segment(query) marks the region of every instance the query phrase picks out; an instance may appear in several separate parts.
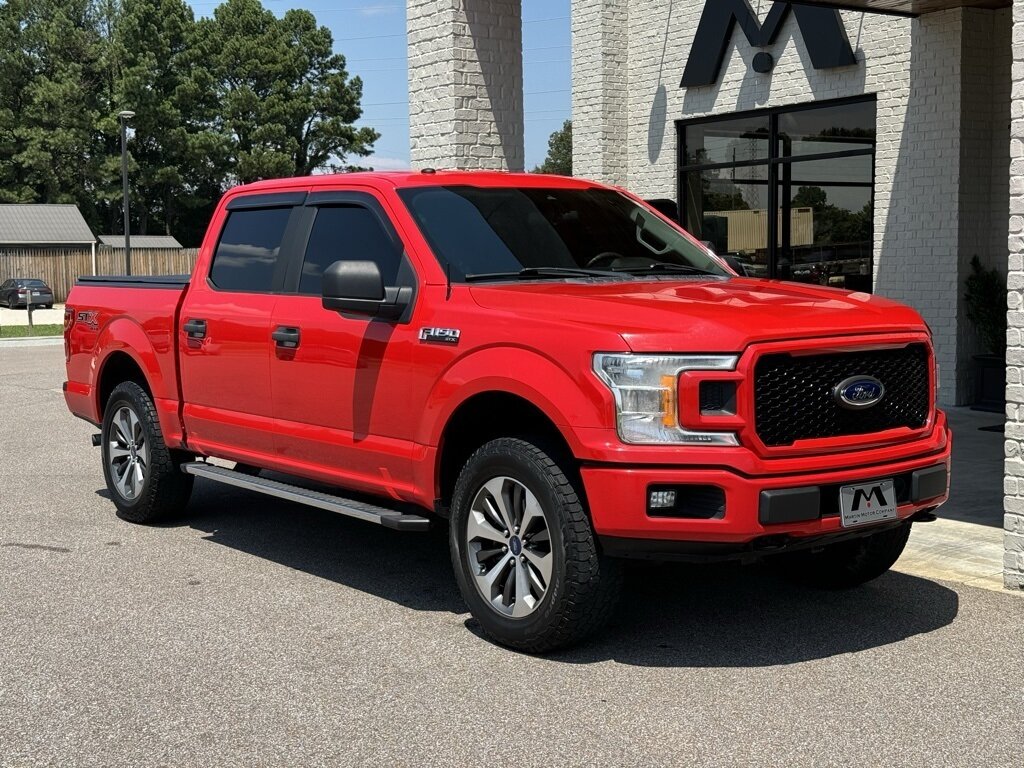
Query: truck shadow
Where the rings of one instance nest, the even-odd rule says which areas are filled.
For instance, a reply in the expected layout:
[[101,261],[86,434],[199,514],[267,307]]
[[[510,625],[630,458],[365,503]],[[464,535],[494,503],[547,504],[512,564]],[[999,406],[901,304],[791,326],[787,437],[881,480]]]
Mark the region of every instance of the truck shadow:
[[[630,564],[623,599],[611,624],[581,647],[549,655],[548,660],[582,664],[611,660],[637,666],[752,667],[784,665],[880,647],[948,626],[958,614],[958,596],[954,591],[932,581],[894,572],[856,590],[832,592],[796,587],[778,578],[766,567],[723,564],[709,566]],[[185,524],[205,533],[207,540],[418,611],[467,613],[451,573],[445,525],[424,534],[403,534],[313,508],[278,501],[198,481]],[[486,642],[476,622],[467,615],[466,627]]]

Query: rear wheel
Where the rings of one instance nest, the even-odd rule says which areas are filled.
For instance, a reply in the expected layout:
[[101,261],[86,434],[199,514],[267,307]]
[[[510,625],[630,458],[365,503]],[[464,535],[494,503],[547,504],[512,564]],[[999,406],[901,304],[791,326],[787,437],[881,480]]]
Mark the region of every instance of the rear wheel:
[[155,523],[169,519],[181,513],[187,505],[193,485],[193,477],[182,472],[179,466],[192,458],[189,454],[169,449],[165,444],[152,400],[143,388],[133,382],[123,382],[114,389],[107,402],[102,428],[102,458],[106,484],[120,517],[134,523]]
[[529,652],[544,652],[576,643],[602,625],[612,613],[622,581],[618,563],[600,555],[590,523],[564,460],[560,462],[536,445],[521,439],[501,438],[483,445],[467,462],[458,479],[453,497],[450,542],[453,565],[462,596],[485,632],[502,645]]
[[830,589],[841,589],[855,587],[881,576],[893,566],[902,554],[909,537],[911,524],[904,523],[897,527],[859,538],[834,544],[816,552],[804,551],[779,556],[776,562],[783,574],[791,580],[811,586],[818,586]]

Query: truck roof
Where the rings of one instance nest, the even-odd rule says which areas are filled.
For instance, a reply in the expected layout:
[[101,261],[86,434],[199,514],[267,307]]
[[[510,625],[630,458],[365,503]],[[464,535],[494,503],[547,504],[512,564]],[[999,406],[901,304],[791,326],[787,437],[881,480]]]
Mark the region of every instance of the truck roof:
[[540,174],[487,171],[462,171],[425,169],[420,171],[371,171],[340,174],[327,174],[266,180],[235,187],[228,191],[233,195],[296,188],[336,187],[340,185],[388,186],[396,187],[462,185],[489,187],[542,187],[568,189],[583,189],[601,186],[594,182],[570,177]]

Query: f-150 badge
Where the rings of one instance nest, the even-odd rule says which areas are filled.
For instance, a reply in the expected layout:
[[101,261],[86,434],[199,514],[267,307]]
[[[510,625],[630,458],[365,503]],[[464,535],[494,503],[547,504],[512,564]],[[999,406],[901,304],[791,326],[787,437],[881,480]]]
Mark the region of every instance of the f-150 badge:
[[432,328],[422,328],[419,335],[419,338],[421,342],[455,345],[459,343],[461,331],[458,329]]

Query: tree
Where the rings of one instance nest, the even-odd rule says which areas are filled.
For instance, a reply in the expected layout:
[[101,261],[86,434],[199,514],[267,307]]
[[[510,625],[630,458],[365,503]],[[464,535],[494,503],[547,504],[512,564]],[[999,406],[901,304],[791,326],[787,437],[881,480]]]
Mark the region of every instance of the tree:
[[535,173],[553,174],[567,176],[572,176],[572,120],[567,120],[560,129],[552,133],[549,138],[547,156],[544,163],[534,169]]
[[[124,0],[114,25],[111,58],[116,71],[113,108],[101,123],[105,133],[116,138],[119,128],[115,113],[123,108],[135,111],[129,148],[132,165],[132,212],[139,234],[156,229],[168,234],[177,230],[181,215],[187,211],[208,209],[219,195],[221,184],[227,172],[228,143],[224,136],[209,128],[216,111],[213,81],[196,50],[196,27],[191,7],[182,0]],[[110,154],[106,175],[116,180],[114,196],[120,200],[119,152]]]
[[214,11],[214,17],[199,21],[199,48],[202,60],[207,62],[220,108],[213,126],[229,140],[231,176],[242,182],[275,177],[309,174],[322,169],[345,170],[347,156],[368,156],[379,134],[371,128],[356,128],[352,125],[361,115],[362,82],[359,77],[349,78],[343,56],[333,53],[333,38],[327,27],[317,26],[314,15],[304,10],[289,10],[279,20],[257,0],[228,0]]
[[104,105],[100,92],[103,42],[98,29],[96,7],[93,0],[12,0],[0,7],[0,190],[0,199],[17,202],[77,203],[90,223],[96,224],[95,193],[99,167],[103,160],[95,124]]

